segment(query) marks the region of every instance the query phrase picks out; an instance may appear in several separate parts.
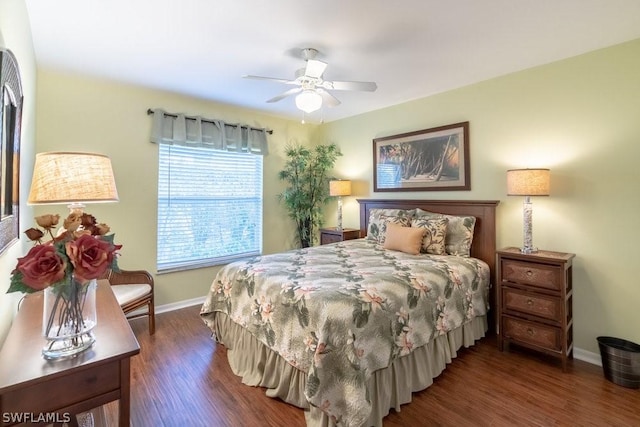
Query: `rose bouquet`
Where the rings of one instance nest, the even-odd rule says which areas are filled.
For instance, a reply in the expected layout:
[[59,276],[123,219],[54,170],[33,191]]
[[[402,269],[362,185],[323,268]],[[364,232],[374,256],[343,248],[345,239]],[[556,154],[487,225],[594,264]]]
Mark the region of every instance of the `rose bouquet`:
[[[62,227],[55,237],[52,231],[57,227],[60,215],[43,215],[35,218],[36,222],[42,229],[32,228],[24,232],[28,238],[36,243],[24,257],[18,259],[16,268],[12,271],[10,287],[7,292],[16,292],[31,293],[46,289],[43,322],[43,333],[49,342],[49,349],[55,353],[54,346],[60,346],[67,351],[82,345],[81,341],[94,325],[87,325],[87,320],[83,315],[90,286],[99,278],[110,268],[117,271],[117,252],[122,246],[113,244],[114,234],[106,235],[110,230],[106,224],[99,224],[91,214],[73,212],[65,220]],[[47,355],[47,347],[42,351]],[[51,301],[47,302],[49,294]]]

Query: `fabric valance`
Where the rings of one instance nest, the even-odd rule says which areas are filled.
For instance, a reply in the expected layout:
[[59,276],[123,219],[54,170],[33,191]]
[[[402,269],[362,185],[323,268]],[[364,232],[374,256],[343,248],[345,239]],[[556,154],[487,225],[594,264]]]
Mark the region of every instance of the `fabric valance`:
[[205,119],[199,116],[191,117],[180,114],[173,114],[167,113],[161,109],[148,110],[153,116],[153,120],[151,136],[151,142],[158,144],[167,144],[196,147],[235,152],[244,152],[259,155],[268,155],[267,138],[267,130],[263,128],[259,129],[239,124],[228,124],[221,120]]

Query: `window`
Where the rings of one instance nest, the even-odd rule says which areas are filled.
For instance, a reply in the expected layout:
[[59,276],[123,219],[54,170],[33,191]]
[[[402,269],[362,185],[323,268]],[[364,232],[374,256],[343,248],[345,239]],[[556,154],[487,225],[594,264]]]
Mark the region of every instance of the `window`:
[[238,258],[260,254],[262,249],[262,208],[263,204],[262,187],[263,156],[250,154],[165,144],[159,144],[157,269],[160,273],[227,263]]

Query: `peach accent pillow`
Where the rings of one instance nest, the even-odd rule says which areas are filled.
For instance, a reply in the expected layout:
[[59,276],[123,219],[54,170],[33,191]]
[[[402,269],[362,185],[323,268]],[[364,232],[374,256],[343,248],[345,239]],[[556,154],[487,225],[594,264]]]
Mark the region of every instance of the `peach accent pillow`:
[[387,223],[386,236],[383,246],[386,249],[401,251],[405,253],[416,255],[420,253],[421,246],[426,229],[422,228],[403,227],[393,223]]

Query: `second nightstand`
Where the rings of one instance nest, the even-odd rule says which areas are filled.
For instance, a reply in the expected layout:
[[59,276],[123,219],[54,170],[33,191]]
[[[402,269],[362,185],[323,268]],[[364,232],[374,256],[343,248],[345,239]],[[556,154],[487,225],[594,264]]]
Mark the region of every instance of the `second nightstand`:
[[501,351],[510,342],[543,352],[561,359],[563,370],[566,370],[567,359],[573,357],[572,280],[572,260],[575,254],[546,251],[541,251],[531,254],[522,254],[519,248],[511,247],[497,251],[497,310],[499,326],[498,337],[498,345]]
[[320,243],[321,245],[349,240],[356,239],[360,237],[360,230],[356,229],[346,228],[339,230],[334,227],[330,228],[320,228]]

